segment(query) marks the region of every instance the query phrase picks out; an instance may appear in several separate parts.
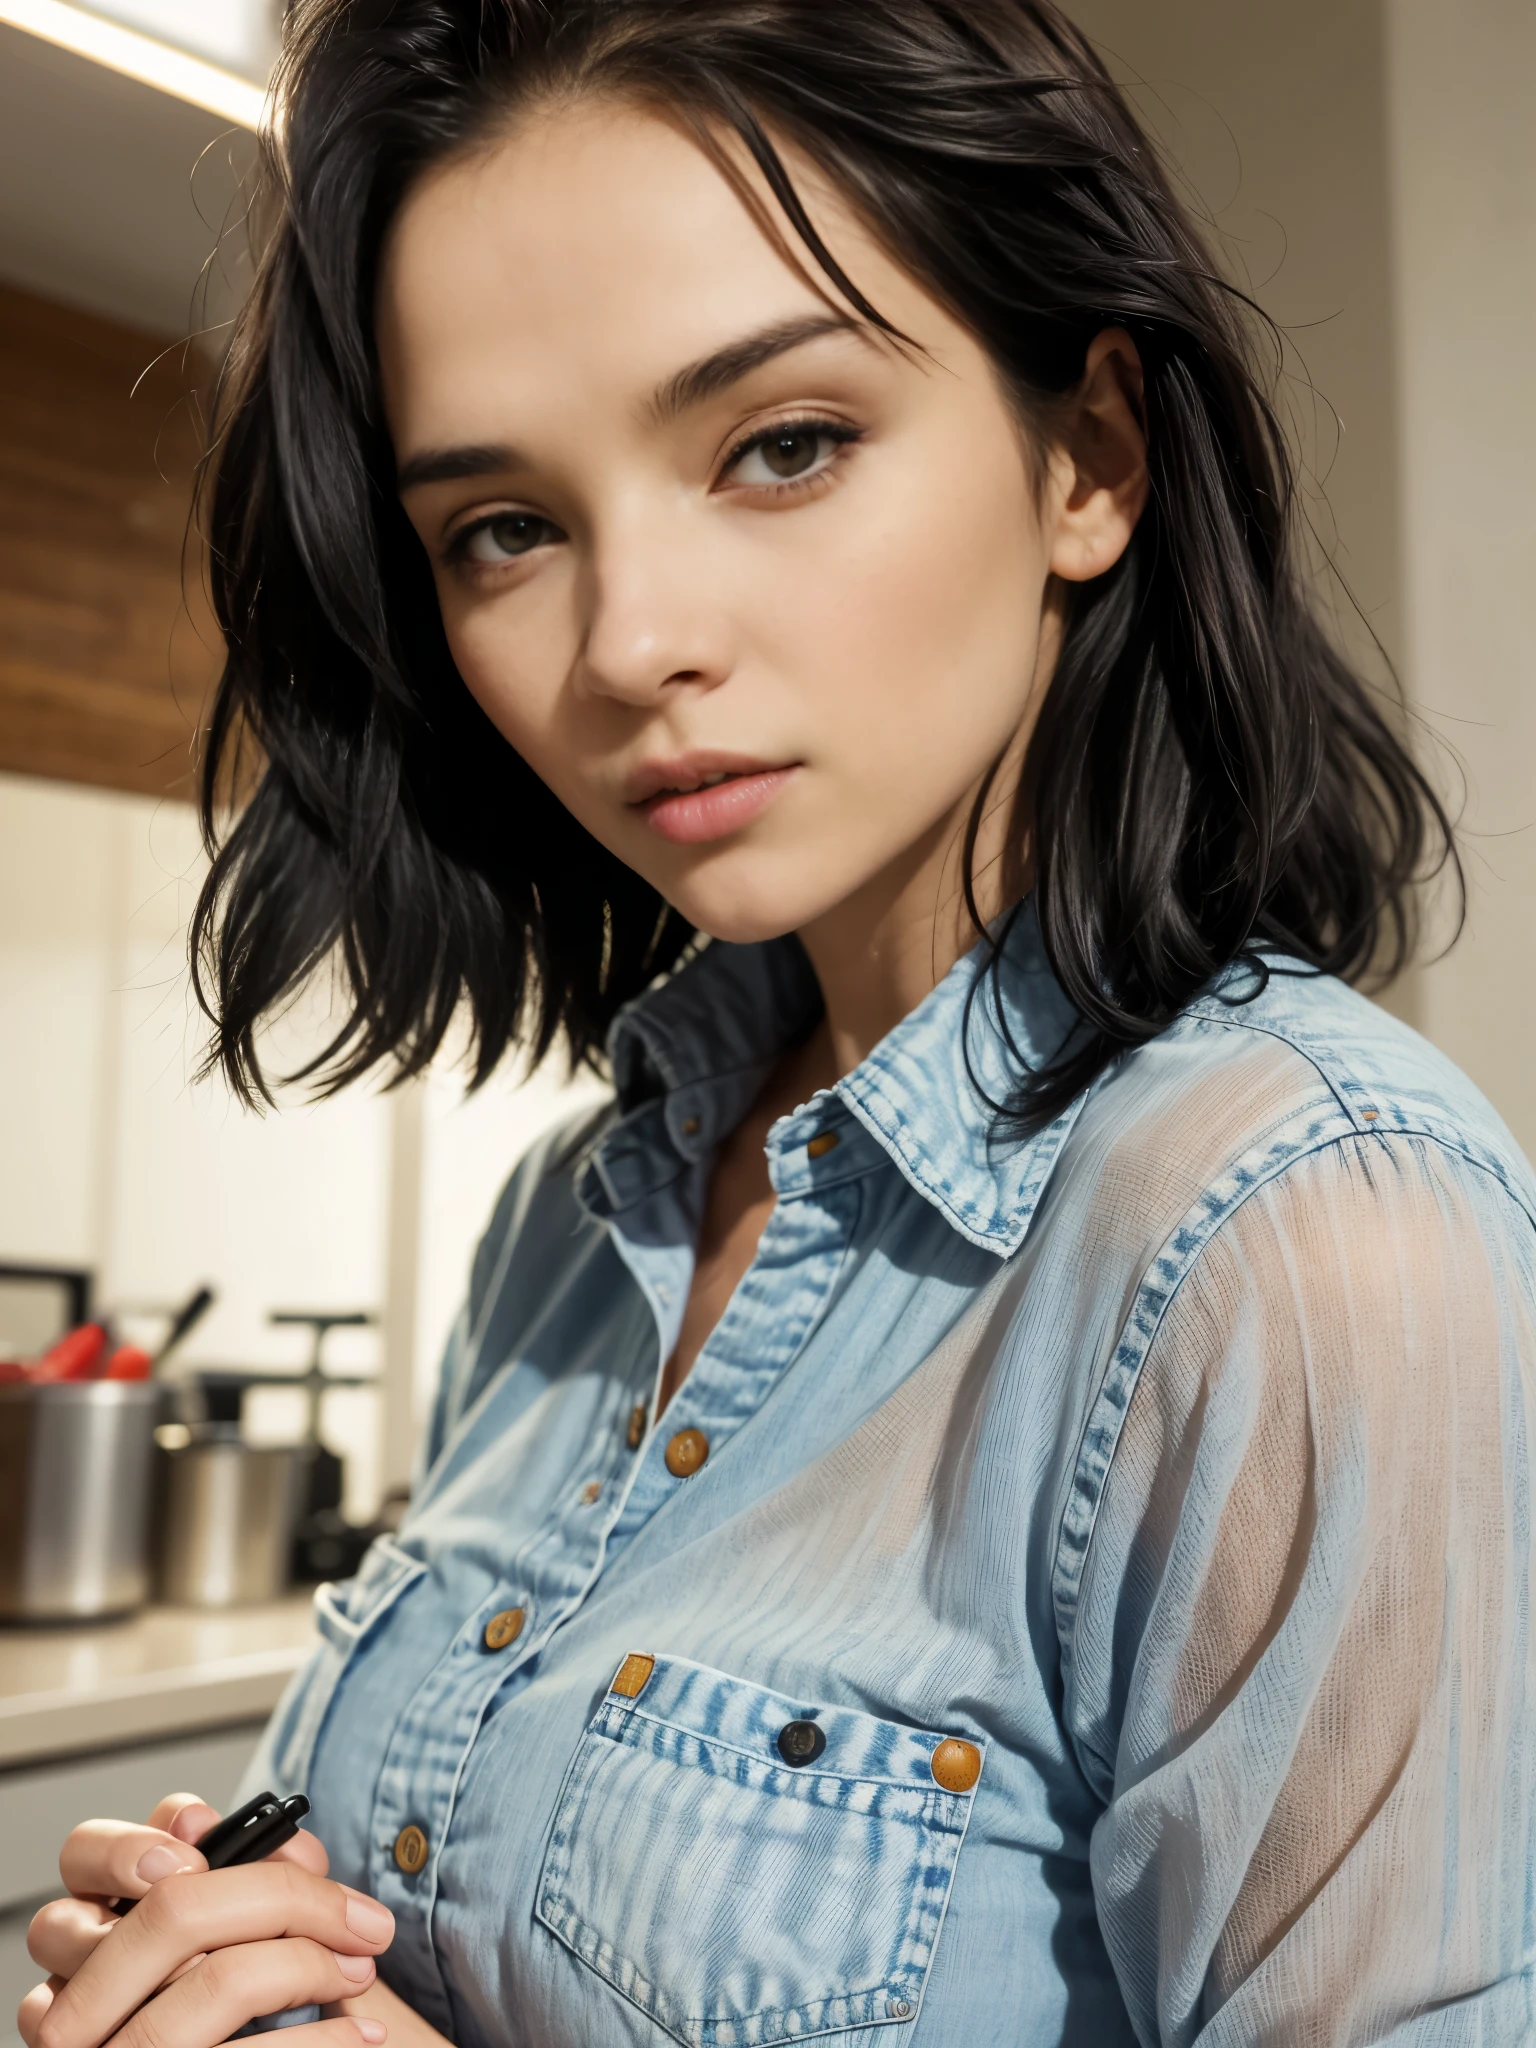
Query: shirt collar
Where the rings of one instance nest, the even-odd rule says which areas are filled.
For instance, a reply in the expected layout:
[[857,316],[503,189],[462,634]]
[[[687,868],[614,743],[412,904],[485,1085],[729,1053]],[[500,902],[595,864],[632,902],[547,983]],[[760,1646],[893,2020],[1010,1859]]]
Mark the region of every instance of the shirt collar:
[[[969,1241],[1007,1257],[1022,1243],[1046,1181],[1083,1104],[1080,1097],[1044,1129],[1024,1140],[996,1135],[996,1105],[1011,1093],[1023,1065],[1039,1065],[1059,1048],[1075,1016],[1047,963],[1032,902],[1026,901],[1001,934],[997,975],[987,973],[994,942],[982,941],[836,1086],[772,1128],[769,1156],[803,1145],[841,1104],[866,1129],[919,1195]],[[819,987],[798,940],[788,938],[745,947],[715,942],[663,984],[626,1006],[614,1022],[609,1050],[622,1117],[595,1147],[579,1184],[593,1213],[613,1215],[670,1182],[715,1148],[750,1108],[780,1053],[813,1026],[820,1009]]]
[[972,1242],[1007,1257],[1022,1244],[1042,1191],[1086,1098],[1078,1096],[1047,1127],[1024,1139],[998,1134],[997,1106],[1016,1089],[1022,1070],[1042,1065],[1059,1050],[1076,1016],[1049,968],[1031,897],[1021,906],[1001,935],[996,975],[989,972],[994,942],[982,940],[856,1068],[837,1083],[835,1092],[889,1154],[911,1185]]

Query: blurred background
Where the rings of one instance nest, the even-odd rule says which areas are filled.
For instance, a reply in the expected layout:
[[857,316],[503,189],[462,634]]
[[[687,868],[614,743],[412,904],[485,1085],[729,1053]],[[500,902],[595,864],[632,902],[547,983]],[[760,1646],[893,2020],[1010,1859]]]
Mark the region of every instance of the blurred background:
[[[275,0],[0,0],[0,1270],[0,1361],[37,1358],[75,1323],[98,1317],[128,1393],[49,1396],[48,1441],[31,1391],[0,1397],[0,1640],[0,1830],[29,1848],[0,1883],[0,2038],[29,1972],[19,1948],[28,1900],[50,1888],[58,1836],[80,1812],[133,1810],[176,1781],[226,1797],[254,1732],[309,1639],[300,1579],[347,1567],[347,1543],[391,1513],[479,1227],[516,1156],[566,1100],[558,1074],[505,1073],[470,1102],[449,1059],[424,1084],[250,1116],[216,1082],[194,1082],[201,1026],[187,989],[184,930],[204,866],[190,800],[190,742],[218,654],[185,535],[198,439],[198,402],[250,274],[241,197],[279,27]],[[1528,371],[1536,335],[1536,12],[1523,0],[1071,0],[1211,227],[1222,263],[1276,321],[1283,337],[1282,408],[1304,458],[1318,580],[1344,638],[1403,677],[1426,757],[1462,817],[1471,896],[1468,930],[1447,959],[1412,970],[1384,998],[1466,1068],[1535,1153],[1536,845],[1536,413]],[[140,1575],[69,1567],[69,1542],[113,1554],[109,1461],[132,1430],[155,1433],[163,1551]],[[38,1521],[67,1458],[95,1457],[95,1535]],[[322,1042],[320,995],[284,1023],[278,1058]],[[199,1301],[155,1382],[134,1377]],[[310,1545],[251,1546],[279,1513]]]

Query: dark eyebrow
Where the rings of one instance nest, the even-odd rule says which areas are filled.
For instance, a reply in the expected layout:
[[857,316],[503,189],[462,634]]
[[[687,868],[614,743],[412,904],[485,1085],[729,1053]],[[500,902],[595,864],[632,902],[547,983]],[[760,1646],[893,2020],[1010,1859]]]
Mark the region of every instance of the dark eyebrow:
[[646,408],[659,425],[667,423],[688,408],[716,394],[778,356],[828,334],[847,332],[863,339],[863,331],[856,321],[838,313],[808,315],[780,322],[728,344],[682,369],[658,388]]
[[471,445],[423,452],[407,461],[397,473],[397,490],[401,493],[417,485],[488,475],[520,466],[519,458],[512,449],[504,445]]
[[[782,321],[727,344],[682,369],[657,388],[646,410],[661,425],[783,354],[829,334],[846,333],[864,337],[859,324],[843,315],[828,312]],[[507,445],[487,444],[427,450],[410,458],[397,472],[397,491],[402,493],[421,485],[501,473],[521,466],[519,455]]]

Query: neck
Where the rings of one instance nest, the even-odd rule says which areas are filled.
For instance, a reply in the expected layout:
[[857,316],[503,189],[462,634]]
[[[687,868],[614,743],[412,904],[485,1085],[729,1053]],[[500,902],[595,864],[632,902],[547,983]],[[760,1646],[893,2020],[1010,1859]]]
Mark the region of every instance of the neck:
[[[826,1009],[822,1025],[804,1050],[820,1073],[815,1085],[826,1086],[858,1065],[884,1036],[922,1001],[980,936],[966,900],[964,849],[969,821],[982,785],[977,783],[900,859],[798,934],[820,983]],[[976,907],[984,925],[1019,898],[1029,881],[1011,822],[1023,743],[1001,763],[990,785],[971,863]]]

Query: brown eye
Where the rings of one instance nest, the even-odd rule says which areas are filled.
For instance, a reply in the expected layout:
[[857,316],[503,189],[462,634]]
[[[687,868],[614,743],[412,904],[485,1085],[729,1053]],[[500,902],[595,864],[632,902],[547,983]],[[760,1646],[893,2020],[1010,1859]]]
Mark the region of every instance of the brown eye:
[[777,433],[769,439],[759,444],[766,467],[777,477],[787,479],[799,476],[812,467],[817,458],[822,437],[817,431],[807,428],[790,428]]
[[464,557],[479,564],[492,564],[523,556],[557,536],[552,522],[536,515],[511,511],[495,515],[471,528],[459,543]]
[[827,468],[844,446],[860,438],[858,430],[828,421],[789,421],[749,440],[735,455],[728,472],[736,483],[771,490],[775,485],[807,479]]

